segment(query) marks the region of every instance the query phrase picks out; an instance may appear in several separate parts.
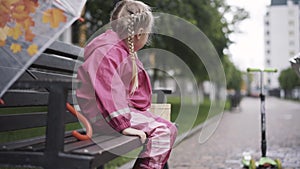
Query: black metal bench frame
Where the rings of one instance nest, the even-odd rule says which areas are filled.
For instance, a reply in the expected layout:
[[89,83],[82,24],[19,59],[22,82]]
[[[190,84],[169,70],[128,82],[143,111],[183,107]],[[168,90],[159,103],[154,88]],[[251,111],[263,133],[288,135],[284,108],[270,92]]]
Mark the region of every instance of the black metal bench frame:
[[[12,131],[22,129],[46,126],[46,132],[44,136],[37,137],[6,143],[0,143],[0,166],[8,167],[12,166],[27,167],[42,167],[46,169],[72,169],[76,168],[80,169],[85,168],[103,168],[104,164],[118,156],[112,152],[118,152],[118,154],[124,154],[142,146],[138,137],[120,135],[101,135],[93,136],[93,140],[89,140],[81,141],[72,136],[71,132],[65,132],[65,125],[68,123],[78,122],[77,118],[66,112],[66,103],[67,101],[73,104],[72,93],[72,89],[81,83],[73,80],[74,67],[84,59],[79,55],[83,49],[76,46],[60,42],[54,42],[31,66],[11,88],[7,91],[3,97],[5,104],[0,106],[0,112],[2,107],[37,106],[48,106],[48,112],[9,114],[0,114],[0,132]],[[156,91],[155,89],[154,93],[158,93],[158,102],[164,102],[164,93],[170,93],[170,91]]]

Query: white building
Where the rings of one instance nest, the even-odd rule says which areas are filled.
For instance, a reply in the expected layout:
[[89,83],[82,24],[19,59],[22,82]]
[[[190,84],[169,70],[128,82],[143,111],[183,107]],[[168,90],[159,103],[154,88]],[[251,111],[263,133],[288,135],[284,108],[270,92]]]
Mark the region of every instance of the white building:
[[289,59],[300,51],[300,33],[299,35],[300,25],[299,23],[300,19],[300,11],[299,13],[300,5],[300,0],[271,0],[271,4],[267,7],[267,11],[264,18],[265,24],[265,68],[270,67],[278,69],[278,73],[270,75],[265,75],[267,83],[270,88],[277,88],[280,86],[278,80],[281,71],[286,68],[290,67]]

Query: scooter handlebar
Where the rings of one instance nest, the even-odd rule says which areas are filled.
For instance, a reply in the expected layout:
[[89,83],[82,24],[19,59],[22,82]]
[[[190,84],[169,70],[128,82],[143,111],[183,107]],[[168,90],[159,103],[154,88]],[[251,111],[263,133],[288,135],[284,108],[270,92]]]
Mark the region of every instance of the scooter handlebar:
[[257,68],[247,68],[247,72],[261,72],[261,69]]
[[264,69],[254,68],[247,68],[247,72],[269,72],[267,73],[275,72],[273,73],[277,72],[277,69],[275,68],[268,68]]
[[277,71],[277,69],[275,68],[268,68],[263,70],[265,71],[263,72],[272,72],[276,73]]

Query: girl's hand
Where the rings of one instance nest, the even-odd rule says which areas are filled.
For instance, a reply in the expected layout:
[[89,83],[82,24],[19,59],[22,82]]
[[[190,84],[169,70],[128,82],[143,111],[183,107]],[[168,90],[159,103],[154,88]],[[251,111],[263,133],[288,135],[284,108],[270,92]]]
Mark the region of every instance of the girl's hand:
[[124,129],[122,132],[123,135],[126,135],[139,136],[142,143],[144,144],[147,138],[145,132],[144,132],[141,130],[139,130],[132,128],[129,127],[129,128]]

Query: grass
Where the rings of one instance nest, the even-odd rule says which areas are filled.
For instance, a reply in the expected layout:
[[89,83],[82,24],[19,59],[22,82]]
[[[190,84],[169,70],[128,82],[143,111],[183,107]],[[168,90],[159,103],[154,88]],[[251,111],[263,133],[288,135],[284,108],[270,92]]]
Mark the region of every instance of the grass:
[[[171,121],[179,125],[179,135],[200,124],[205,121],[209,111],[210,107],[210,100],[207,98],[205,98],[203,103],[198,107],[189,102],[185,105],[180,105],[180,98],[176,97],[168,97],[168,101],[172,106]],[[45,127],[39,127],[39,128],[19,130],[18,131],[0,132],[0,143],[5,142],[28,138],[38,136],[45,134]],[[21,112],[27,113],[32,112],[38,112],[47,111],[46,107],[28,107],[24,108],[0,108],[0,114],[13,114]],[[109,162],[105,165],[105,169],[115,169],[120,166],[132,160],[132,158],[128,158],[134,154],[138,154],[139,150],[135,150],[130,153],[129,157],[119,157]],[[81,128],[80,123],[74,123],[66,125],[66,130],[69,130]],[[225,109],[229,108],[228,102],[226,102]],[[193,112],[196,110],[198,112]]]
[[[37,136],[39,136],[45,133],[45,128],[41,127],[32,129],[27,129],[12,131],[4,132],[0,132],[0,143],[14,141],[29,138]],[[16,107],[14,108],[1,108],[0,111],[0,115],[11,114],[16,114],[22,112],[22,113],[41,112],[47,111],[47,107]]]

